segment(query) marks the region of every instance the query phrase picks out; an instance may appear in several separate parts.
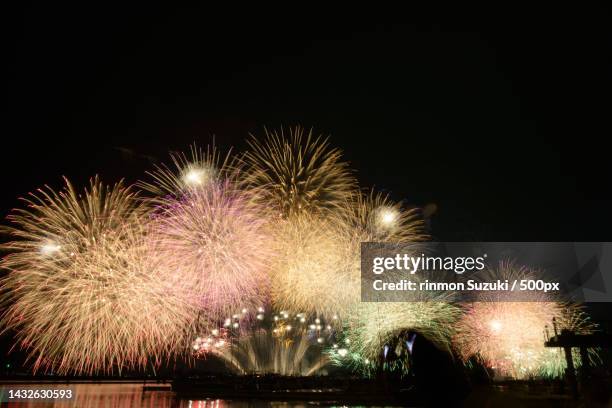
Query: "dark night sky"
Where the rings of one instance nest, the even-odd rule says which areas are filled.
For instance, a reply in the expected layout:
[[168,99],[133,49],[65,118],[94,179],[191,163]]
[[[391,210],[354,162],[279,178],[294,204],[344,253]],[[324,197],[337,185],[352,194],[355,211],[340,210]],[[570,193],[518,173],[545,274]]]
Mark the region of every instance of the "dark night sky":
[[587,10],[487,10],[487,18],[480,18],[469,10],[450,12],[456,23],[417,23],[418,13],[363,11],[332,15],[316,11],[294,11],[284,16],[239,9],[227,14],[205,8],[181,9],[91,7],[82,9],[30,5],[5,12],[3,30],[5,116],[1,122],[2,130],[0,173],[3,177],[0,213],[4,216],[17,202],[15,198],[45,183],[58,187],[64,174],[80,185],[97,172],[110,182],[123,177],[135,182],[151,165],[151,160],[166,160],[168,149],[185,149],[193,140],[206,145],[214,134],[220,146],[242,148],[248,131],[261,133],[261,127],[300,124],[330,135],[332,143],[342,148],[364,185],[391,191],[394,197],[420,206],[432,202],[440,207],[433,220],[434,236],[446,240],[611,240],[611,175],[606,138],[610,138],[610,96],[612,92],[609,15],[595,6]]

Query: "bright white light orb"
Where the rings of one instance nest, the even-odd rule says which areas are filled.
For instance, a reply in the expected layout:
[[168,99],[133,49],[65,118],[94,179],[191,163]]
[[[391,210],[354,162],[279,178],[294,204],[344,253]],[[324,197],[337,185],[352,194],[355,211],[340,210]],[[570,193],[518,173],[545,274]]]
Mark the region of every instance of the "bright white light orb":
[[50,255],[56,253],[62,248],[58,245],[53,243],[48,243],[44,245],[42,245],[40,250],[43,255]]
[[502,329],[502,323],[496,320],[493,320],[489,322],[490,327],[492,332],[497,333],[499,333]]
[[185,170],[182,179],[183,183],[187,186],[192,187],[196,187],[204,185],[210,178],[210,171],[204,168],[197,168],[189,168]]
[[378,223],[380,227],[387,228],[394,227],[399,217],[398,211],[392,208],[380,208],[378,218]]

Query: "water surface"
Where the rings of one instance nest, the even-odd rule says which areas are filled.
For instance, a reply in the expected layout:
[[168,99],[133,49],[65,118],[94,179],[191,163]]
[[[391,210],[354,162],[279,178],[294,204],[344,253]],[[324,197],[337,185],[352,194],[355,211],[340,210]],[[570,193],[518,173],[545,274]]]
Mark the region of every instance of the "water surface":
[[[38,384],[31,383],[27,384],[0,384],[3,391],[1,406],[19,408],[25,407],[44,408],[56,407],[61,408],[92,408],[96,407],[113,408],[209,408],[235,407],[239,408],[248,407],[304,407],[321,405],[318,403],[298,402],[266,401],[257,400],[251,401],[210,399],[192,400],[178,399],[170,389],[164,390],[143,390],[143,383],[116,383],[58,384],[50,383]],[[73,395],[71,399],[58,399],[54,401],[46,400],[32,400],[16,402],[8,402],[8,390],[36,390],[71,390]],[[149,386],[158,387],[164,387],[164,385],[150,383]]]

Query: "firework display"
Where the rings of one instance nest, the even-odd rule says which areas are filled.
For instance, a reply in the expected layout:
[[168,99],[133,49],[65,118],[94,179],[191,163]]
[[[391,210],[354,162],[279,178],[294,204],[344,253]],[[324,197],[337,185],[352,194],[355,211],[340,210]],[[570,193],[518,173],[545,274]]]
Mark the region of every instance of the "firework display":
[[211,183],[226,179],[232,179],[236,168],[234,162],[229,154],[222,158],[220,152],[214,146],[208,146],[205,150],[192,144],[189,154],[180,152],[170,153],[172,165],[156,165],[154,170],[146,172],[152,180],[138,183],[139,187],[154,194],[150,199],[155,203],[168,204],[174,199],[179,199],[185,194],[205,188]]
[[337,208],[333,214],[312,214],[305,212],[277,220],[272,227],[276,257],[271,272],[272,301],[280,309],[304,310],[313,314],[328,317],[335,315],[346,316],[360,303],[361,280],[360,242],[379,241],[399,243],[419,241],[425,239],[422,222],[415,211],[403,211],[399,205],[392,203],[385,195],[375,194],[364,195],[356,191],[344,206]]
[[242,374],[313,375],[329,364],[330,360],[324,349],[334,344],[337,326],[337,318],[327,322],[319,318],[310,319],[303,313],[294,314],[284,311],[277,313],[267,312],[261,307],[251,313],[246,309],[225,319],[222,327],[214,328],[204,335],[197,337],[193,344],[193,354],[200,358],[218,357],[233,371]]
[[209,320],[215,321],[242,307],[254,308],[264,303],[268,285],[267,264],[272,257],[271,248],[265,229],[265,220],[239,191],[234,188],[230,182],[211,182],[207,186],[186,192],[179,199],[167,200],[166,204],[158,207],[151,222],[152,230],[150,237],[152,245],[163,260],[162,264],[165,269],[183,278],[179,286],[184,294]]
[[350,226],[361,234],[360,239],[364,242],[368,241],[398,243],[420,242],[428,239],[421,216],[418,209],[403,209],[400,204],[392,202],[386,194],[371,192],[367,194],[353,194],[350,204],[340,215],[344,216]]
[[179,296],[175,296],[172,276],[166,276],[158,266],[160,259],[148,251],[143,223],[146,211],[133,192],[120,183],[108,188],[95,178],[88,189],[79,195],[67,180],[63,191],[55,192],[49,188],[41,189],[26,200],[27,209],[17,211],[9,217],[13,224],[5,230],[16,239],[3,246],[11,252],[2,261],[2,266],[10,271],[2,282],[5,310],[2,318],[3,327],[14,329],[20,346],[28,349],[35,371],[41,368],[52,368],[59,373],[76,372],[91,373],[129,367],[144,367],[150,359],[161,360],[180,344],[184,328],[191,318]]
[[[331,354],[335,362],[342,365],[347,365],[366,375],[374,370],[386,367],[389,363],[388,355],[390,346],[396,354],[401,357],[401,350],[394,350],[398,345],[402,346],[403,341],[396,344],[395,339],[411,332],[423,336],[442,350],[450,351],[450,342],[453,332],[453,325],[459,316],[460,311],[458,307],[444,301],[442,297],[438,299],[430,297],[422,301],[400,302],[363,303],[353,310],[349,317],[347,327],[343,334],[343,351],[331,349]],[[392,362],[402,365],[398,368],[403,371],[408,369],[406,357]]]
[[352,196],[356,188],[356,181],[351,172],[347,163],[342,161],[340,149],[330,148],[326,138],[315,137],[312,130],[306,132],[301,126],[288,129],[288,135],[283,131],[265,131],[265,138],[261,141],[253,137],[249,141],[250,150],[244,155],[245,171],[242,181],[247,188],[254,191],[256,198],[282,216],[287,216],[305,211],[318,212],[335,209],[344,205]]
[[339,313],[343,316],[347,310],[358,302],[360,297],[359,252],[359,236],[344,223],[307,214],[302,214],[278,221],[274,227],[274,242],[278,256],[272,266],[271,273],[271,292],[273,305],[282,310],[300,310],[315,315],[329,317]]
[[[539,292],[533,295],[538,297],[528,302],[517,302],[501,299],[493,292],[486,292],[479,301],[464,305],[464,311],[458,324],[454,342],[461,357],[466,361],[472,357],[476,357],[500,376],[522,379],[539,376],[554,377],[563,375],[566,365],[563,350],[544,347],[544,331],[547,327],[551,329],[554,320],[558,330],[567,329],[580,334],[592,333],[594,326],[578,305],[558,301],[551,294]],[[485,273],[512,279],[533,276],[534,272],[524,267],[517,266],[512,263],[502,263],[497,270]],[[596,351],[590,350],[591,358],[596,358]],[[575,356],[576,367],[581,361]]]
[[[511,302],[486,294],[473,303],[458,306],[447,293],[428,292],[411,302],[361,303],[361,268],[360,247],[362,242],[411,243],[429,240],[420,211],[392,201],[387,194],[361,191],[340,150],[330,147],[327,140],[299,127],[267,132],[262,140],[251,137],[248,150],[242,156],[222,155],[213,146],[203,149],[193,146],[188,154],[172,153],[172,164],[155,166],[144,181],[129,187],[121,183],[106,187],[97,178],[80,194],[68,182],[60,192],[44,187],[24,200],[25,208],[13,210],[3,231],[8,237],[0,248],[7,253],[1,260],[2,330],[15,332],[16,347],[27,351],[33,369],[76,374],[108,373],[160,364],[171,358],[220,358],[236,374],[312,375],[332,363],[367,376],[380,370],[408,371],[414,336],[420,335],[445,353],[456,353],[464,362],[475,356],[503,377],[560,376],[566,366],[561,352],[543,347],[543,329],[552,322],[578,333],[590,333],[594,327],[578,305],[560,302],[546,294],[529,302]],[[527,269],[504,263],[492,276],[514,278],[530,275]]]

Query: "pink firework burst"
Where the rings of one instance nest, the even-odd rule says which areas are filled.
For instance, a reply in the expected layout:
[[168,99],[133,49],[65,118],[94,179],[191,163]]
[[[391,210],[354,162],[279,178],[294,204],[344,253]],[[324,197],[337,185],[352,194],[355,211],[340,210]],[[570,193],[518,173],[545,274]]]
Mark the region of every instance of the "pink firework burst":
[[206,321],[218,321],[243,308],[255,309],[265,301],[268,287],[268,263],[271,257],[270,248],[265,219],[257,208],[250,203],[245,194],[226,181],[209,183],[204,187],[187,191],[180,198],[169,200],[160,207],[153,221],[153,232],[151,236],[151,249],[162,255],[166,269],[180,280],[180,290],[198,309]]

